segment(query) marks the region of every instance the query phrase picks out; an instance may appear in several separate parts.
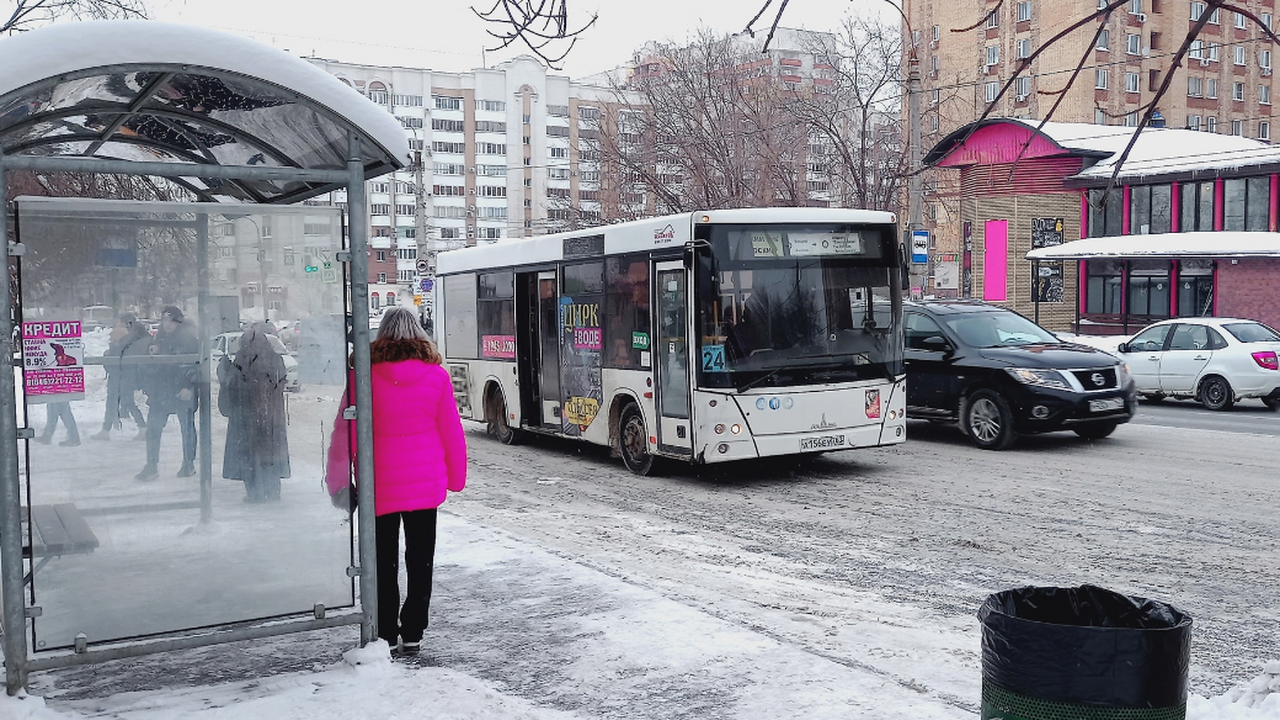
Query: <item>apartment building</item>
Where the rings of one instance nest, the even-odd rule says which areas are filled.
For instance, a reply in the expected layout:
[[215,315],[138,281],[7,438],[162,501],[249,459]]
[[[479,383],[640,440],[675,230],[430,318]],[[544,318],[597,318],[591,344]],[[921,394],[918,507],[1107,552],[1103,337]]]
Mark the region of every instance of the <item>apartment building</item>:
[[[553,75],[535,58],[523,56],[496,66],[462,73],[439,72],[428,69],[354,64],[316,58],[307,59],[395,114],[421,161],[409,168],[371,181],[367,186],[370,236],[370,302],[373,307],[402,304],[421,292],[436,251],[554,231],[569,205],[593,221],[601,220],[599,151],[593,146],[595,119],[613,91]],[[335,193],[329,201],[345,206],[345,193]]]
[[[1136,126],[1144,109],[1168,77],[1172,57],[1207,7],[1204,2],[1179,0],[1129,0],[1104,23],[1090,22],[1038,55],[997,106],[993,116],[1044,118],[1083,57],[1085,66],[1052,116],[1054,121]],[[924,129],[944,134],[977,118],[1022,63],[1067,26],[1107,5],[1104,0],[1017,0],[998,4],[989,0],[908,0],[907,7],[921,64],[926,105],[938,108]],[[1176,68],[1167,92],[1156,107],[1166,126],[1270,140],[1272,128],[1272,72],[1275,47],[1262,29],[1242,14],[1215,8],[1180,69]],[[1246,0],[1239,4],[1270,26],[1274,17],[1274,0]]]

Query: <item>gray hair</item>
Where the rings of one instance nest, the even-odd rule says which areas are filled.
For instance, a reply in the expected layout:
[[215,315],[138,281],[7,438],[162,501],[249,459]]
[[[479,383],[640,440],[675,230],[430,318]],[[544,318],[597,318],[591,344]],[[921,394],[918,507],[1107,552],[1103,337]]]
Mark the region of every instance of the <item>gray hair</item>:
[[382,317],[376,340],[429,340],[425,331],[421,326],[414,312],[406,307],[398,306],[387,311]]

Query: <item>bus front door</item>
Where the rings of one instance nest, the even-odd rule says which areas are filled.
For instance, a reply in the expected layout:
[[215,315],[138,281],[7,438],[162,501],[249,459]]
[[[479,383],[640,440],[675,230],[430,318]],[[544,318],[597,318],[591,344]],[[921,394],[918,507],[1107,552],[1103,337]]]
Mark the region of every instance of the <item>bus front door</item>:
[[655,282],[657,321],[657,377],[658,443],[661,450],[669,453],[692,454],[692,446],[690,414],[690,384],[688,358],[688,298],[686,273],[682,262],[658,262],[655,266]]
[[538,424],[544,427],[560,428],[560,345],[559,288],[555,271],[544,271],[537,274],[536,321],[536,344],[531,355],[534,361],[534,374],[537,384],[537,395],[540,399],[541,410]]

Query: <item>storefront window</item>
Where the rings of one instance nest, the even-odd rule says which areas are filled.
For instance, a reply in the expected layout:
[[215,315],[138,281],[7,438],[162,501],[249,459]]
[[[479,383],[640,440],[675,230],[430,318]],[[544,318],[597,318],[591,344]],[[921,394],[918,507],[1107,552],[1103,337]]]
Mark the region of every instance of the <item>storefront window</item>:
[[1211,316],[1213,312],[1213,279],[1214,265],[1212,260],[1192,259],[1179,262],[1177,315],[1181,317]]
[[1214,182],[1184,183],[1180,185],[1180,232],[1205,231],[1213,230],[1214,210]]
[[1087,264],[1087,299],[1086,308],[1088,313],[1097,314],[1119,314],[1121,310],[1121,285],[1122,279],[1121,262],[1117,260],[1090,260]]
[[1122,234],[1123,202],[1123,189],[1116,187],[1109,191],[1099,190],[1090,190],[1088,195],[1089,203],[1090,228],[1089,237],[1118,236]]
[[1170,281],[1171,261],[1139,259],[1129,261],[1128,294],[1128,315],[1154,317],[1168,317],[1170,310]]
[[1165,233],[1171,230],[1171,211],[1172,187],[1168,185],[1155,185],[1151,186],[1131,186],[1130,234]]
[[1224,229],[1230,231],[1267,231],[1271,198],[1269,176],[1248,178],[1232,178],[1224,181]]

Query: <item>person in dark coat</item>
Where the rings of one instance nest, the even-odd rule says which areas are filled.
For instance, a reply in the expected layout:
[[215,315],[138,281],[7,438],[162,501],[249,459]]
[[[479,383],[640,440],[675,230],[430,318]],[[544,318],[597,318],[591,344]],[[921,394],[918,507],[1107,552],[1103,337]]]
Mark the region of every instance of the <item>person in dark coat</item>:
[[107,373],[107,398],[102,429],[91,437],[103,440],[109,439],[111,429],[117,426],[125,416],[132,417],[139,429],[134,439],[145,439],[145,419],[135,400],[135,394],[142,376],[139,365],[130,361],[140,355],[148,355],[151,338],[145,325],[132,313],[124,313],[118,319],[110,335],[110,343],[103,362]]
[[284,393],[286,370],[282,357],[272,348],[266,333],[255,327],[243,333],[233,360],[230,355],[223,357],[218,369],[220,388],[218,403],[220,413],[228,419],[222,474],[224,478],[243,480],[245,487],[245,501],[253,503],[280,500],[281,479],[290,476]]
[[197,441],[194,415],[197,403],[196,389],[199,370],[198,360],[200,345],[195,329],[177,306],[165,306],[161,314],[160,326],[149,349],[152,356],[185,356],[160,364],[148,364],[143,374],[144,390],[148,399],[148,414],[146,418],[147,461],[142,471],[134,477],[139,480],[151,480],[157,478],[161,436],[171,414],[177,416],[182,437],[183,461],[177,477],[189,477],[195,474],[194,465]]

